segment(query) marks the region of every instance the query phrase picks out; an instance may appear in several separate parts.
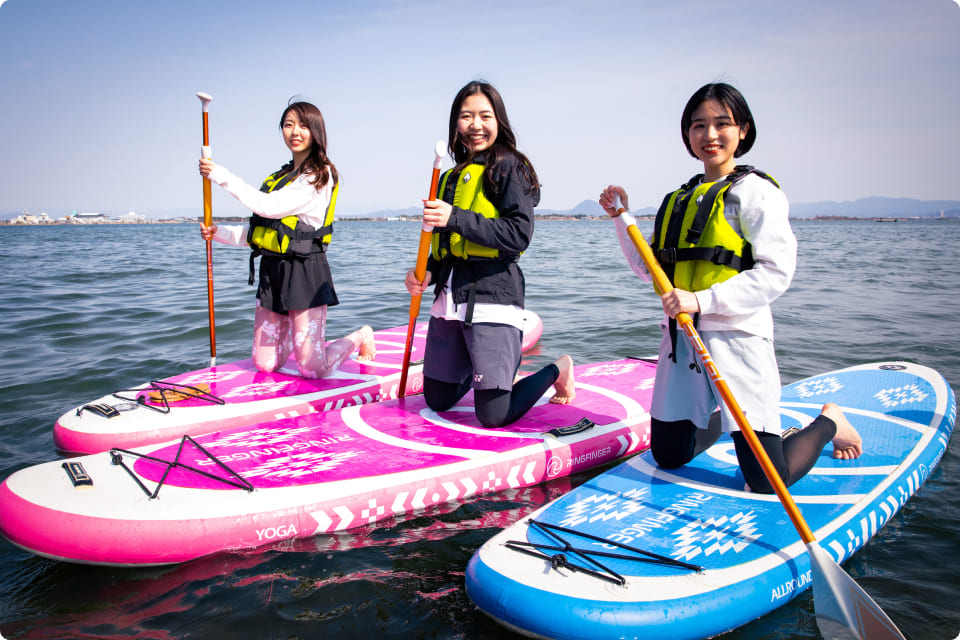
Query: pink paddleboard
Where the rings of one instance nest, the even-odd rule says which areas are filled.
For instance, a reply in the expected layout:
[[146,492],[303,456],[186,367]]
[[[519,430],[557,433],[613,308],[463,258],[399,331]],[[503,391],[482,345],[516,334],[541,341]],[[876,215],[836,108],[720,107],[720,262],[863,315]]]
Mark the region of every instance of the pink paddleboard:
[[[326,379],[309,379],[299,376],[293,358],[276,373],[258,372],[249,359],[182,374],[127,391],[119,391],[71,410],[59,418],[54,427],[54,443],[60,451],[70,454],[87,454],[107,450],[112,447],[129,448],[167,441],[186,435],[194,436],[239,426],[343,408],[397,397],[407,329],[403,326],[375,332],[377,354],[373,360],[361,362],[354,356]],[[416,325],[407,380],[407,394],[421,393],[422,384],[422,361],[427,323]],[[523,351],[536,344],[542,333],[542,322],[535,312],[524,310]],[[186,392],[197,397],[175,393],[174,389],[184,387],[201,390]]]
[[570,405],[549,404],[552,388],[524,418],[504,429],[484,429],[476,422],[470,393],[453,410],[437,413],[428,409],[420,395],[252,424],[182,440],[46,463],[18,471],[0,484],[0,532],[13,543],[37,555],[79,563],[114,565],[145,565],[175,563],[226,550],[235,550],[368,525],[392,516],[485,493],[528,486],[617,460],[645,449],[649,443],[649,405],[656,365],[638,359],[576,366],[576,400]]

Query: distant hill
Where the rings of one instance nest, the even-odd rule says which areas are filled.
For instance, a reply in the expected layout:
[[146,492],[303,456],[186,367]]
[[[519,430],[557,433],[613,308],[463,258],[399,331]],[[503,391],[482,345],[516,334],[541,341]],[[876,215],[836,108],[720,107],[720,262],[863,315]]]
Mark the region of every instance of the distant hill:
[[[792,218],[836,217],[867,218],[888,218],[939,217],[942,210],[944,217],[960,217],[960,201],[927,201],[903,198],[869,197],[852,201],[838,202],[790,203],[790,214]],[[606,215],[596,200],[585,200],[571,209],[564,211],[537,209],[537,215],[598,216]],[[638,216],[648,215],[652,216],[656,214],[656,207],[650,206],[631,211]]]
[[[571,209],[565,210],[558,210],[539,208],[535,209],[535,214],[539,216],[580,217],[598,217],[606,215],[596,200],[584,200]],[[364,214],[353,215],[344,217],[363,218],[387,218],[404,216],[409,217],[418,217],[423,210],[417,206],[404,209],[381,210]],[[655,209],[651,207],[639,211],[638,215],[644,215],[648,213],[652,215],[656,213]]]
[[[599,217],[607,215],[597,201],[588,199],[581,202],[571,209],[567,210],[552,210],[539,208],[535,210],[536,214],[542,216],[590,217]],[[634,215],[655,215],[657,209],[653,207],[648,207],[637,210],[631,210]]]
[[[791,203],[790,212],[791,218],[842,217],[859,218],[888,218],[939,217],[942,210],[944,217],[960,217],[960,201],[925,201],[914,199],[899,198],[869,197],[853,201],[839,202]],[[538,208],[536,214],[542,216],[598,217],[606,215],[596,200],[585,200],[568,210],[553,210]],[[649,206],[632,210],[635,216],[654,216],[658,207]]]
[[[942,210],[944,217],[960,217],[960,201],[925,201],[914,199],[899,198],[869,197],[853,201],[839,202],[791,203],[790,214],[792,218],[841,217],[861,218],[922,217],[939,217]],[[596,200],[585,200],[569,210],[563,211],[536,209],[537,215],[601,216],[605,214]],[[652,216],[656,214],[656,207],[650,206],[631,211],[638,216],[648,215]]]
[[939,217],[942,210],[944,217],[960,217],[960,201],[926,201],[903,198],[870,197],[846,202],[791,203],[791,218],[831,217]]

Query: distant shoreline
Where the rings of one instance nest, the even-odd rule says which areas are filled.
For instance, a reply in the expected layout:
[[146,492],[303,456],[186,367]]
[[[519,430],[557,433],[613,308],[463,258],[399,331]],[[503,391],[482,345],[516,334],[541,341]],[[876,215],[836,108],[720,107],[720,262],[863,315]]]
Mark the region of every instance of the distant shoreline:
[[[174,224],[199,224],[203,218],[192,219],[183,218],[165,219],[144,219],[136,222],[115,220],[80,222],[46,221],[42,222],[18,222],[14,220],[0,220],[0,227],[51,226],[73,226],[77,227],[115,225]],[[790,217],[791,222],[824,221],[894,222],[906,222],[936,220],[958,220],[960,216],[901,216],[895,217],[885,216],[865,217],[843,216],[818,216],[814,217]],[[398,218],[376,217],[345,217],[336,219],[337,222],[421,222],[420,217],[402,217]],[[592,222],[609,220],[608,216],[583,216],[535,215],[536,221],[577,221]],[[214,223],[243,223],[249,220],[247,216],[213,217]],[[635,215],[637,220],[652,221],[655,217],[651,215]]]

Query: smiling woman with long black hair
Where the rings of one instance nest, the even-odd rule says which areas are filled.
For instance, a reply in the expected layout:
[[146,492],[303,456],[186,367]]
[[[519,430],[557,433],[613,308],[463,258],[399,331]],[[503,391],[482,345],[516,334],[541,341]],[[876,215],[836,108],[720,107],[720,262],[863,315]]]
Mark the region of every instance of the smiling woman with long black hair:
[[507,425],[522,417],[553,384],[556,391],[550,402],[568,404],[575,395],[572,360],[566,355],[536,373],[514,382],[520,364],[525,280],[517,262],[531,241],[534,229],[534,209],[540,198],[539,180],[530,160],[518,150],[500,93],[487,82],[474,81],[461,88],[451,106],[447,148],[457,165],[443,175],[435,198],[423,202],[423,223],[434,228],[426,276],[420,282],[411,268],[404,282],[411,295],[421,295],[433,282],[435,291],[424,356],[424,397],[434,411],[448,410],[473,387],[477,419],[487,428]]
[[369,360],[376,354],[372,330],[366,326],[325,346],[326,309],[339,303],[325,253],[330,242],[339,177],[335,166],[327,155],[326,131],[323,116],[317,107],[307,101],[289,103],[282,115],[279,126],[284,141],[293,158],[271,175],[256,189],[209,159],[200,159],[200,174],[222,187],[254,213],[247,226],[202,226],[201,235],[224,243],[252,248],[250,281],[253,282],[253,259],[259,255],[261,259],[254,326],[253,360],[259,371],[276,371],[286,363],[292,347],[301,376],[313,378],[326,377],[359,348],[358,359]]

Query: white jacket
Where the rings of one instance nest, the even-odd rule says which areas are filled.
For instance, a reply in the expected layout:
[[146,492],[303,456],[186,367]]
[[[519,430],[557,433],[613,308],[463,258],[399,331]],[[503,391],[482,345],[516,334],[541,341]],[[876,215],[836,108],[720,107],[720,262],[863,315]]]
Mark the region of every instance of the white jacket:
[[[221,165],[216,165],[209,177],[211,181],[222,187],[247,208],[265,218],[277,219],[296,214],[299,219],[317,229],[323,228],[328,204],[332,195],[333,183],[331,179],[319,192],[310,181],[314,176],[303,175],[281,188],[270,193],[261,192],[258,188],[248,184]],[[238,246],[246,246],[247,225],[218,225],[214,239],[223,243]]]
[[[736,330],[773,339],[773,321],[770,304],[787,290],[795,273],[797,261],[797,242],[789,223],[789,203],[782,191],[770,182],[754,174],[749,174],[727,191],[724,203],[724,216],[734,229],[751,244],[755,263],[753,267],[707,289],[695,293],[701,309],[698,326],[701,331]],[[626,232],[628,226],[636,220],[626,212],[615,219],[620,245],[633,271],[644,280],[650,281],[651,277]]]

